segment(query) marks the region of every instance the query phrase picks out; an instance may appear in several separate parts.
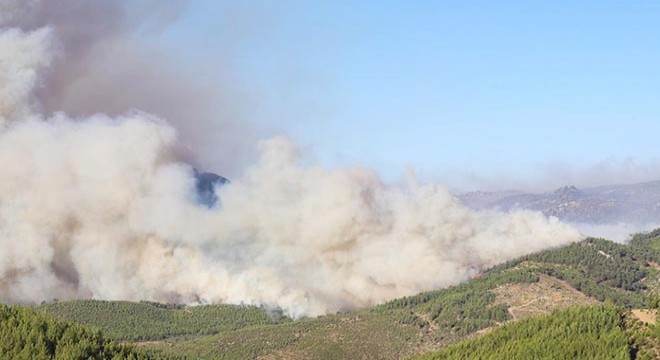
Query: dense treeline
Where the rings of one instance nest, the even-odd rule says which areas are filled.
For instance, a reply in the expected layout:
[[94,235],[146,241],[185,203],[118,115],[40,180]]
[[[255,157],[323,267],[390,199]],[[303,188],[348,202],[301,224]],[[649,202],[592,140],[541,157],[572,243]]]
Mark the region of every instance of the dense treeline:
[[660,262],[660,251],[653,246],[658,240],[653,234],[636,235],[629,244],[619,244],[607,240],[591,238],[578,243],[525,256],[493,268],[490,272],[496,272],[526,263],[530,269],[564,280],[580,291],[601,301],[609,300],[615,303],[629,308],[645,306],[647,286],[643,280],[655,271],[647,266],[653,262]]
[[0,305],[0,359],[60,359],[64,360],[87,359],[127,359],[131,360],[163,358],[163,356],[156,356],[141,352],[130,346],[118,344],[110,340],[105,339],[99,331],[90,330],[80,325],[57,321],[30,308],[15,306]]
[[[579,307],[557,312],[550,316],[526,319],[497,328],[487,335],[459,343],[434,353],[426,355],[419,359],[502,359],[525,358],[548,359],[601,358],[613,359],[652,358],[653,351],[646,349],[639,352],[639,344],[630,339],[652,336],[660,343],[660,326],[653,325],[642,333],[638,329],[626,331],[623,320],[623,310],[613,305],[603,305],[592,307]],[[627,308],[640,307],[660,307],[660,298],[649,289],[647,279],[658,278],[660,258],[660,229],[647,234],[638,234],[625,245],[601,239],[590,238],[578,243],[525,256],[490,269],[485,275],[497,278],[512,269],[523,269],[552,276],[567,281],[578,290],[601,301],[608,301]]]
[[285,318],[276,318],[282,314],[267,313],[263,308],[250,306],[212,305],[185,307],[181,305],[165,304],[146,302],[136,303],[120,301],[104,301],[78,300],[80,301],[60,302],[41,305],[39,309],[59,319],[65,319],[99,328],[109,337],[115,339],[138,341],[143,340],[157,340],[180,335],[209,335],[224,331],[234,330],[252,325],[266,325],[289,320]]
[[[453,287],[394,300],[377,307],[375,311],[400,311],[401,322],[423,328],[429,327],[431,321],[441,330],[439,340],[460,337],[511,319],[506,306],[493,304],[495,295],[490,291],[499,285],[538,281],[538,274],[546,274],[566,281],[578,290],[600,301],[610,301],[617,305],[629,308],[646,306],[648,302],[647,293],[647,286],[643,280],[650,275],[658,273],[647,265],[653,262],[660,262],[660,243],[657,238],[657,234],[653,233],[636,236],[629,244],[619,244],[607,240],[591,238],[577,243],[528,255],[495,267],[484,273],[481,277]],[[422,318],[419,314],[429,314]]]
[[[377,307],[374,311],[401,311],[401,319],[402,323],[423,327],[430,326],[429,320],[434,322],[436,326],[442,329],[439,341],[447,337],[463,336],[473,332],[509,320],[510,316],[505,305],[494,305],[495,295],[490,291],[498,286],[511,283],[536,282],[540,279],[535,273],[527,269],[515,269],[496,273],[486,274],[470,282],[449,288],[394,300]],[[422,319],[419,314],[428,314],[427,320]]]
[[660,228],[644,233],[639,233],[634,235],[632,239],[629,243],[632,245],[641,245],[647,247],[652,248],[657,251],[660,251],[660,246],[659,248],[660,243],[658,241],[660,238]]
[[537,262],[566,265],[570,265],[576,268],[585,270],[589,273],[590,277],[600,284],[629,291],[637,291],[644,290],[645,286],[639,281],[649,274],[642,266],[639,252],[631,246],[623,245],[600,239],[589,239],[580,243],[528,256],[526,260]]
[[508,324],[495,329],[486,335],[461,342],[438,351],[418,357],[418,360],[445,359],[469,359],[492,360],[527,359],[546,359],[550,360],[571,359],[610,359],[617,360],[632,359],[631,353],[635,350],[630,346],[624,327],[622,311],[613,305],[600,305],[588,307],[579,307],[558,311],[550,315],[530,318]]

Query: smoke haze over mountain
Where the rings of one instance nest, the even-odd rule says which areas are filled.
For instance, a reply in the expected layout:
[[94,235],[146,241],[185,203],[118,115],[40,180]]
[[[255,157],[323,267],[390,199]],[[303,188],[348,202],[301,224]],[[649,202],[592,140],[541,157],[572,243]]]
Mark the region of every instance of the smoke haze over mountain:
[[549,192],[541,193],[527,193],[519,191],[487,192],[480,191],[461,194],[459,197],[466,206],[478,210],[487,210],[508,211],[523,209],[542,212],[546,215],[556,217],[564,222],[572,224],[584,233],[596,237],[601,237],[618,241],[627,241],[631,235],[641,232],[646,232],[657,228],[660,223],[660,182],[654,181],[635,184],[602,186],[589,188],[578,188],[574,186],[564,186]]
[[461,174],[461,170],[457,169],[457,176],[451,177],[450,182],[461,185],[456,188],[457,192],[476,191],[491,191],[495,192],[516,190],[526,192],[547,192],[563,186],[575,186],[579,188],[584,188],[615,185],[623,185],[657,181],[660,177],[660,160],[656,158],[643,160],[630,157],[623,158],[611,157],[589,165],[579,166],[560,161],[548,162],[541,162],[532,166],[531,174],[515,174],[498,173],[486,175],[477,173]]
[[[14,1],[0,1],[1,24],[8,27],[0,33],[0,262],[0,301],[33,303],[54,298],[81,298],[201,302],[249,303],[283,308],[291,316],[315,315],[370,305],[397,297],[455,284],[490,266],[530,252],[579,240],[576,229],[534,211],[516,211],[506,214],[468,210],[441,185],[409,183],[402,187],[386,185],[372,169],[357,167],[331,169],[306,164],[307,158],[292,141],[280,137],[260,142],[258,162],[243,169],[229,184],[217,189],[222,205],[210,208],[195,202],[195,170],[180,153],[185,144],[205,135],[195,155],[216,166],[239,167],[235,152],[251,144],[252,133],[232,131],[244,126],[228,113],[214,113],[204,96],[190,89],[185,77],[149,56],[129,36],[148,20],[152,30],[174,18],[180,4],[161,12],[141,11],[128,7],[128,1]],[[227,93],[223,90],[209,93],[214,97]]]

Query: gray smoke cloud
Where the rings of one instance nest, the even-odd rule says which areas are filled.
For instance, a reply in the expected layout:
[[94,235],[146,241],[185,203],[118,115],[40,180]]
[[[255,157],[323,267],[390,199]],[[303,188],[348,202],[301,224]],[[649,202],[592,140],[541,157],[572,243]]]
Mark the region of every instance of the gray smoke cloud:
[[[486,268],[519,255],[579,240],[580,234],[573,228],[535,212],[519,211],[506,214],[471,211],[459,203],[444,187],[433,184],[418,185],[412,178],[406,186],[388,186],[372,170],[361,167],[329,169],[311,165],[295,144],[281,137],[260,142],[260,159],[232,180],[231,184],[218,189],[222,205],[210,209],[195,202],[195,181],[193,167],[180,161],[177,152],[184,131],[157,116],[133,110],[121,114],[67,115],[70,106],[98,106],[102,111],[116,100],[114,96],[73,90],[99,64],[91,60],[88,72],[60,72],[61,26],[57,21],[48,27],[31,30],[7,29],[0,32],[0,286],[0,301],[37,303],[41,300],[83,298],[169,301],[196,303],[220,302],[258,304],[280,307],[293,317],[310,316],[376,304],[389,299],[455,284]],[[23,2],[2,2],[4,9],[13,9],[21,19],[32,19],[23,13]],[[17,21],[2,10],[4,22],[20,27],[25,20]],[[50,9],[47,2],[33,1],[24,4]],[[184,98],[176,107],[195,106]],[[64,105],[66,112],[54,112],[56,104]],[[117,9],[109,0],[98,5]],[[107,80],[114,83],[126,80],[121,76]],[[45,11],[34,16],[39,20],[51,12]],[[64,55],[75,63],[82,60]]]
[[35,89],[34,95],[44,113],[63,111],[74,117],[84,117],[99,113],[115,116],[137,109],[165,118],[178,130],[177,157],[205,168],[223,169],[226,175],[233,175],[254,158],[257,131],[245,118],[246,99],[236,94],[237,82],[224,63],[214,64],[214,77],[209,78],[190,69],[175,65],[175,60],[154,46],[147,46],[141,38],[161,31],[178,18],[188,1],[181,0],[159,1],[155,0],[0,0],[0,27],[17,28],[28,31],[49,27],[53,35],[51,66],[42,70],[39,87]]

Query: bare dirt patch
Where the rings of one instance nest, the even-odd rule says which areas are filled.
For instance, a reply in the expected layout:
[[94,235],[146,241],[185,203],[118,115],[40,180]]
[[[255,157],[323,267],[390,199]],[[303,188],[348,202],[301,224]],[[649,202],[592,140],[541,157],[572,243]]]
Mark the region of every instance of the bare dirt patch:
[[529,316],[549,313],[556,309],[564,308],[569,306],[581,304],[593,304],[599,301],[587,296],[574,288],[567,282],[540,273],[538,282],[534,283],[525,283],[507,284],[496,288],[492,290],[496,296],[495,304],[506,304],[509,312],[514,320]]
[[132,345],[137,346],[141,346],[160,345],[170,345],[172,344],[166,341],[156,340],[149,340],[147,341],[127,342],[125,343]]
[[646,309],[633,309],[631,312],[634,317],[638,320],[646,324],[650,324],[652,325],[656,324],[657,311],[656,310]]
[[257,357],[257,359],[262,360],[301,360],[308,359],[309,355],[304,352],[300,351],[290,351],[278,350],[269,354]]
[[426,313],[416,312],[415,315],[421,319],[429,324],[429,331],[430,331],[434,332],[438,330],[438,326],[437,325],[432,319],[430,315],[431,314]]

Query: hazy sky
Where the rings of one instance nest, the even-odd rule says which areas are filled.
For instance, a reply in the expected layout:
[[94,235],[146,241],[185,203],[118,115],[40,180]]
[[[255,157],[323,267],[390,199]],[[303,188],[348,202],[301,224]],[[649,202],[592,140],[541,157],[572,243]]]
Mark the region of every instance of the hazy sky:
[[152,40],[167,46],[177,61],[194,66],[229,67],[236,76],[236,91],[243,94],[251,120],[268,129],[268,133],[285,133],[310,149],[326,165],[362,163],[374,167],[390,179],[400,175],[410,165],[424,178],[442,180],[455,187],[515,185],[543,174],[561,178],[547,183],[552,186],[564,180],[588,184],[609,175],[615,183],[627,180],[619,171],[641,172],[632,181],[660,175],[656,167],[660,135],[660,2],[584,1],[277,1],[230,3],[214,0],[193,0],[188,10],[167,33]]

